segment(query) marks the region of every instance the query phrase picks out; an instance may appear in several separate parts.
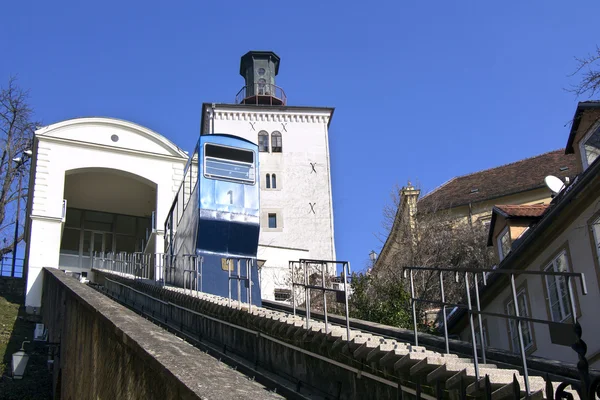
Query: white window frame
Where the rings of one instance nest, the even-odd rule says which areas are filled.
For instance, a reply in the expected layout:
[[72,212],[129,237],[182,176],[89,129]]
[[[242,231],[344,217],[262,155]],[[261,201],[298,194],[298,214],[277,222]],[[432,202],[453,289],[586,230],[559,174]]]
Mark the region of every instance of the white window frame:
[[[267,227],[270,229],[276,229],[280,226],[278,226],[278,222],[277,213],[275,212],[268,212],[267,215]],[[270,220],[272,214],[274,216],[275,226],[271,227],[270,224]]]
[[[508,324],[510,337],[509,338],[512,345],[512,352],[520,352],[518,328],[518,320],[508,319]],[[530,317],[527,294],[524,287],[517,292],[517,302],[519,302],[520,298],[523,298],[523,307],[519,303],[519,316],[526,317]],[[523,337],[525,351],[529,350],[534,344],[535,338],[534,340],[533,328],[531,322],[526,322],[520,326],[523,333],[523,328],[527,327],[531,341],[526,342],[526,337],[524,334]],[[513,302],[512,298],[505,304],[505,310],[508,315],[515,315],[511,306]]]
[[497,237],[497,246],[499,258],[500,263],[506,256],[510,251],[510,249],[508,250],[506,254],[504,254],[504,250],[502,244],[502,240],[504,236],[508,235],[509,244],[510,246],[510,237],[509,228],[510,227],[506,226]]
[[593,237],[595,250],[595,254],[599,264],[597,265],[600,265],[600,216],[593,220],[593,221],[591,225],[591,229]]
[[[570,301],[566,284],[566,280],[564,277],[554,276],[545,276],[544,281],[546,288],[548,305],[552,321],[557,322],[563,322],[571,318],[571,308],[569,303]],[[570,267],[566,250],[562,250],[544,267],[544,271],[550,271],[559,272],[557,262],[559,258],[564,257],[565,265],[565,270],[561,272],[566,272],[570,271]],[[560,317],[557,321],[554,316],[551,292],[551,282],[553,282],[557,297],[558,311]],[[562,293],[560,286],[564,286],[564,293]],[[565,282],[562,285],[561,282]]]
[[[590,165],[588,162],[588,158],[587,153],[585,148],[585,144],[590,137],[595,134],[600,132],[600,124],[596,123],[582,139],[579,143],[579,146],[581,157],[582,162],[583,170],[586,170]],[[596,157],[600,159],[600,156]]]

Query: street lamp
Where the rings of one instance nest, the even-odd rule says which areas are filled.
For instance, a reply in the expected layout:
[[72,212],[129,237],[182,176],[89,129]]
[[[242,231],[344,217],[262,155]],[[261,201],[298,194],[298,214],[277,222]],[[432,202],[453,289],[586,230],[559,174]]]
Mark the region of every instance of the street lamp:
[[372,263],[372,265],[374,265],[378,255],[374,250],[371,250],[370,254],[369,252],[369,257]]
[[33,153],[30,149],[25,149],[21,157],[17,157],[12,160],[16,164],[15,169],[19,179],[18,184],[17,205],[17,209],[15,227],[13,246],[13,254],[11,272],[11,276],[14,277],[15,275],[17,244],[19,224],[20,207],[22,186],[22,174],[20,168],[29,160]]

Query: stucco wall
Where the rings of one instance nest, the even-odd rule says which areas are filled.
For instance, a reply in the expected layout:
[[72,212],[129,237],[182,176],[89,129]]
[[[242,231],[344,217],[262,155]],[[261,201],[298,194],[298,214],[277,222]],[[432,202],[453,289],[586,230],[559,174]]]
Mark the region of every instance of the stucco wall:
[[[597,203],[593,202],[557,237],[546,245],[544,250],[527,266],[526,270],[539,271],[546,267],[561,250],[566,249],[571,271],[585,274],[588,294],[584,297],[578,280],[574,280],[572,286],[576,293],[576,299],[581,316],[579,320],[583,330],[583,339],[588,344],[587,358],[592,361],[591,366],[595,368],[600,367],[600,342],[596,338],[600,337],[600,321],[598,317],[598,299],[600,299],[600,288],[598,277],[596,253],[590,234],[589,223],[592,216],[598,211]],[[515,278],[516,287],[526,286],[530,307],[530,316],[534,318],[549,320],[550,318],[547,296],[545,292],[545,278],[541,276],[526,276],[522,275]],[[535,323],[533,327],[535,348],[534,355],[569,362],[577,362],[577,355],[570,347],[558,345],[551,343],[548,325]],[[489,346],[504,349],[510,349],[508,333],[508,322],[504,319],[486,316]],[[511,297],[510,285],[496,294],[493,301],[484,307],[484,311],[506,314],[505,303]],[[468,327],[461,332],[461,337],[466,340],[469,336]]]
[[[163,224],[181,180],[187,155],[163,137],[143,127],[128,122],[104,118],[84,118],[57,123],[36,131],[34,149],[35,167],[30,195],[31,212],[28,218],[26,261],[28,274],[26,305],[29,311],[39,308],[41,299],[41,271],[43,267],[59,267],[59,252],[62,233],[63,201],[65,197],[65,176],[74,179],[76,172],[121,174],[135,182],[126,190],[133,190],[140,181],[156,188],[155,200],[158,225],[157,240],[161,242]],[[128,193],[118,191],[110,194],[116,208],[130,197]],[[127,208],[128,213],[140,215]],[[94,201],[88,204],[93,209]],[[118,136],[116,143],[113,136]],[[86,189],[80,186],[79,191]]]
[[[267,109],[263,107],[229,108],[225,105],[217,105],[214,115],[214,133],[226,133],[236,135],[257,143],[259,132],[263,130],[270,134],[278,130],[282,136],[282,153],[260,153],[261,205],[261,225],[260,244],[264,246],[273,246],[308,250],[308,258],[335,260],[336,256],[334,240],[333,211],[330,174],[328,125],[332,110],[316,109]],[[262,284],[270,289],[263,291],[263,297],[271,299],[274,282],[283,280],[272,269],[273,273],[264,275],[264,279],[273,279]],[[278,223],[282,224],[281,228],[269,229],[266,223],[266,213],[274,212],[278,214]],[[265,266],[273,268],[279,267],[282,261],[280,255],[271,251],[272,257],[267,255]],[[267,173],[277,174],[277,190],[266,189],[264,182]],[[298,260],[292,251],[284,264],[286,270],[288,260]],[[286,271],[281,270],[281,274],[285,275]]]
[[281,397],[272,393],[208,355],[111,300],[100,293],[57,270],[45,269],[43,319],[49,333],[49,342],[60,344],[59,355],[54,362],[54,398],[65,399],[238,399],[244,398],[267,399],[277,399]]

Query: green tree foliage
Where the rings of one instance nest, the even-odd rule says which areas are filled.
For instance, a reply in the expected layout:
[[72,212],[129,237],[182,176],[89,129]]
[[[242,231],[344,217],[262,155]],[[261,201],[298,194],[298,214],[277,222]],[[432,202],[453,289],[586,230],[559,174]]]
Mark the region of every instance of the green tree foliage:
[[351,317],[398,327],[407,328],[412,328],[412,317],[410,303],[410,297],[403,286],[400,282],[391,283],[378,280],[375,276],[361,273],[359,274],[354,273],[352,279],[352,283],[353,293],[349,300],[350,311]]

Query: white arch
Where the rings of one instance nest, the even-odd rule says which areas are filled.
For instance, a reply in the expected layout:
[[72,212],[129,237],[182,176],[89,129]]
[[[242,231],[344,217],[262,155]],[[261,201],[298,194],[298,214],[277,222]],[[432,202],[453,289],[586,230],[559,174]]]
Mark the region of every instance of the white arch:
[[165,137],[145,127],[132,122],[114,118],[100,117],[84,117],[61,121],[44,127],[39,128],[36,132],[36,136],[54,137],[63,138],[85,142],[92,142],[91,138],[83,137],[79,137],[75,138],[67,134],[73,128],[98,127],[102,127],[124,131],[133,133],[149,141],[158,145],[165,150],[168,155],[185,158],[189,156],[181,149]]

